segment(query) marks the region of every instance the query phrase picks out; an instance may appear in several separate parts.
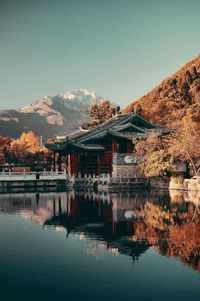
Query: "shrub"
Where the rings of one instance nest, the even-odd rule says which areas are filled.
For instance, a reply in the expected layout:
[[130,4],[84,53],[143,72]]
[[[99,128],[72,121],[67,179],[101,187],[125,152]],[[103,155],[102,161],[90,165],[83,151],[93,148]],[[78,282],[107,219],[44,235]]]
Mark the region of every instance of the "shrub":
[[171,177],[171,181],[178,184],[183,184],[184,180],[184,178],[185,178],[183,173],[172,173]]

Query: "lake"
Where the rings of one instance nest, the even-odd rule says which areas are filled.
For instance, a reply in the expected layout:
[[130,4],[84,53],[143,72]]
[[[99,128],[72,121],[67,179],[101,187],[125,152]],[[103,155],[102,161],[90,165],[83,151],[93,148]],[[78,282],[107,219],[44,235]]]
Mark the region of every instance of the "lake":
[[72,191],[59,193],[44,193],[0,194],[0,282],[1,300],[137,300],[198,300],[200,295],[200,195],[194,193],[186,194],[175,192],[170,195],[166,192],[157,191],[149,193],[145,192],[122,193],[110,194],[106,193],[76,192]]

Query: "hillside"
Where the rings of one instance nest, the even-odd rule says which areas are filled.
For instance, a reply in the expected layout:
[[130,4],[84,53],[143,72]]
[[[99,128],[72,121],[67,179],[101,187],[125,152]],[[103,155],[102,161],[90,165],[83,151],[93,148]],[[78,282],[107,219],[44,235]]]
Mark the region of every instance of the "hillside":
[[101,102],[102,98],[93,92],[90,92],[84,89],[80,89],[72,92],[67,91],[64,95],[57,95],[53,97],[46,96],[33,103],[26,106],[20,110],[0,110],[0,136],[9,136],[13,138],[18,138],[22,133],[31,130],[39,136],[41,135],[45,138],[60,136],[65,136],[79,127],[85,120],[89,120],[89,110],[92,104]]
[[174,126],[180,123],[188,108],[196,104],[200,104],[200,54],[199,56],[185,65],[178,71],[174,74],[167,78],[159,85],[150,92],[142,97],[138,100],[132,103],[123,111],[124,113],[129,112],[133,110],[151,122],[162,125],[170,126]]

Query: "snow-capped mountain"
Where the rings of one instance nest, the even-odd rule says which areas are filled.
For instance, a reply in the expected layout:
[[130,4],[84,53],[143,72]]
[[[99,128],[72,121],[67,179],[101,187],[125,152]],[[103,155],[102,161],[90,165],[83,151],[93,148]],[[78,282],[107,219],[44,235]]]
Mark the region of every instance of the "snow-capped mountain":
[[63,95],[57,95],[53,97],[46,96],[31,104],[26,106],[19,111],[25,113],[36,113],[42,116],[46,117],[48,123],[53,124],[64,125],[69,117],[67,113],[69,110],[73,110],[76,112],[80,112],[84,117],[84,118],[88,119],[88,114],[90,106],[95,103],[99,103],[102,101],[102,97],[98,96],[95,92],[90,92],[85,89],[80,89],[72,92],[68,91]]
[[41,135],[47,138],[57,136],[62,136],[66,135],[79,127],[84,121],[89,120],[89,110],[92,104],[99,103],[104,99],[94,92],[90,92],[85,89],[80,89],[72,92],[68,91],[62,95],[59,94],[53,97],[45,96],[35,102],[32,103],[17,111],[15,110],[0,110],[0,135],[5,136],[9,136],[15,138],[20,136],[23,131],[33,130],[37,135]]

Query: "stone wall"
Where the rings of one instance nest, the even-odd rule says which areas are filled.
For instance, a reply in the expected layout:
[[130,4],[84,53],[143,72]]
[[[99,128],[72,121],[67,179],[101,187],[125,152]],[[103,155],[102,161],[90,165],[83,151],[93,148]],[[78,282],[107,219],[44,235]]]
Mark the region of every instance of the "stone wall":
[[169,185],[170,179],[169,177],[154,177],[150,178],[150,184],[152,189],[167,189],[167,190],[169,189]]
[[135,177],[139,177],[139,173],[137,169],[137,157],[129,153],[114,153],[113,156],[113,168],[112,177],[130,177],[134,178]]
[[120,165],[120,166],[113,165],[113,168],[112,177],[132,177],[130,178],[138,177],[140,176],[138,170],[137,172],[137,167],[135,166]]

